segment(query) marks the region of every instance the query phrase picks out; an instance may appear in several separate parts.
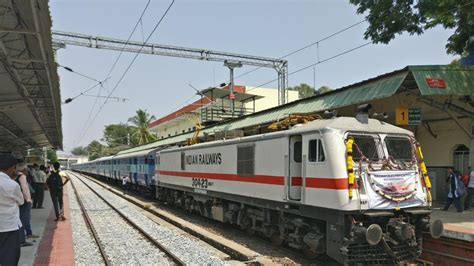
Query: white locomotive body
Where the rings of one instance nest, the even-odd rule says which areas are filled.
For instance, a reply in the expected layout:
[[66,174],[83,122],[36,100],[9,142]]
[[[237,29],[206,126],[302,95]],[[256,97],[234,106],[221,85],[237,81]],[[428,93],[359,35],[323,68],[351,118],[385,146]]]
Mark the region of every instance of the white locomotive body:
[[[302,249],[309,257],[324,253],[342,263],[371,262],[366,260],[368,254],[386,253],[386,257],[373,259],[377,262],[389,263],[414,259],[421,249],[421,233],[427,225],[430,204],[420,168],[420,159],[417,160],[413,134],[409,131],[372,118],[363,124],[355,118],[342,117],[324,120],[318,120],[283,131],[227,140],[220,140],[188,146],[157,151],[156,180],[156,196],[160,199],[223,222],[235,224],[252,233],[258,231],[271,238],[276,245],[285,242],[295,248]],[[348,138],[354,139],[353,169],[355,180],[352,187],[348,178],[347,143]],[[385,246],[391,248],[392,252],[385,251]]]

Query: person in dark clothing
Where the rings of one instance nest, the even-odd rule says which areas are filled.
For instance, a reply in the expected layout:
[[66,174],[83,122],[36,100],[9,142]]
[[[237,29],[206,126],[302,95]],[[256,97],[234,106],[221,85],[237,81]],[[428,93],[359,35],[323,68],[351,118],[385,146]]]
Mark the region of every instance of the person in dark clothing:
[[448,176],[446,180],[446,183],[448,191],[447,199],[446,204],[443,210],[446,211],[449,209],[450,205],[454,202],[454,204],[458,212],[463,212],[461,204],[460,199],[463,193],[461,191],[461,187],[464,187],[461,180],[460,181],[459,175],[455,172],[453,167],[448,167]]
[[[60,165],[57,161],[53,164],[54,170],[50,174],[46,182],[49,189],[56,217],[55,221],[62,220],[66,220],[64,215],[63,204],[63,186],[69,181],[69,177],[64,173],[60,171]],[[63,176],[66,180],[63,184]]]

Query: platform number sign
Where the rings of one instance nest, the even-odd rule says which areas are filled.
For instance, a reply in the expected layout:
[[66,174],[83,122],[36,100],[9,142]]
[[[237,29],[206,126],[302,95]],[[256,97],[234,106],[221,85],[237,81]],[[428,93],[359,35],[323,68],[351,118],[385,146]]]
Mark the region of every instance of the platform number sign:
[[417,108],[409,108],[411,109],[405,108],[396,108],[396,114],[395,121],[396,125],[420,125],[422,120],[421,117],[421,109]]
[[396,108],[396,115],[395,120],[396,125],[408,125],[408,108]]

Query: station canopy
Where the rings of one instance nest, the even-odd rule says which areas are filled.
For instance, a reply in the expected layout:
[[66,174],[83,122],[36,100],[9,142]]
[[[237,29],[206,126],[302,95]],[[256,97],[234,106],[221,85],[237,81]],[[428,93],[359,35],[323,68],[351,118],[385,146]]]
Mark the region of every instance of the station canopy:
[[57,66],[54,59],[54,53],[52,45],[51,28],[51,18],[49,10],[48,1],[8,1],[0,0],[0,14],[1,18],[0,33],[0,151],[10,151],[25,152],[28,148],[49,146],[58,149],[62,149],[61,107]]
[[[329,110],[389,97],[397,93],[407,92],[426,97],[438,95],[466,97],[474,101],[474,66],[440,65],[420,65],[418,66],[410,66],[344,87],[322,94],[298,100],[286,104],[220,123],[204,128],[201,134],[213,134],[219,131],[225,131],[248,128],[253,126],[266,125],[279,119],[289,114],[300,113],[304,114],[319,113]],[[155,142],[130,149],[122,151],[118,154],[123,154],[153,148],[157,148],[182,143],[192,136],[193,131],[159,140]],[[474,118],[474,114],[470,112],[469,117]]]

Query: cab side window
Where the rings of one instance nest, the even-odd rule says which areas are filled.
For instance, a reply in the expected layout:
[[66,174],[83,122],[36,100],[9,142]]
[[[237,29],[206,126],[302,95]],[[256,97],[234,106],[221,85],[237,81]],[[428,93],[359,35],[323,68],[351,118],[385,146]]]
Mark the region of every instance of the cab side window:
[[293,157],[295,162],[301,163],[302,161],[302,142],[300,141],[296,142],[294,144],[293,152],[294,150]]
[[308,160],[311,162],[324,162],[325,160],[325,154],[321,139],[314,139],[309,141],[308,152]]

